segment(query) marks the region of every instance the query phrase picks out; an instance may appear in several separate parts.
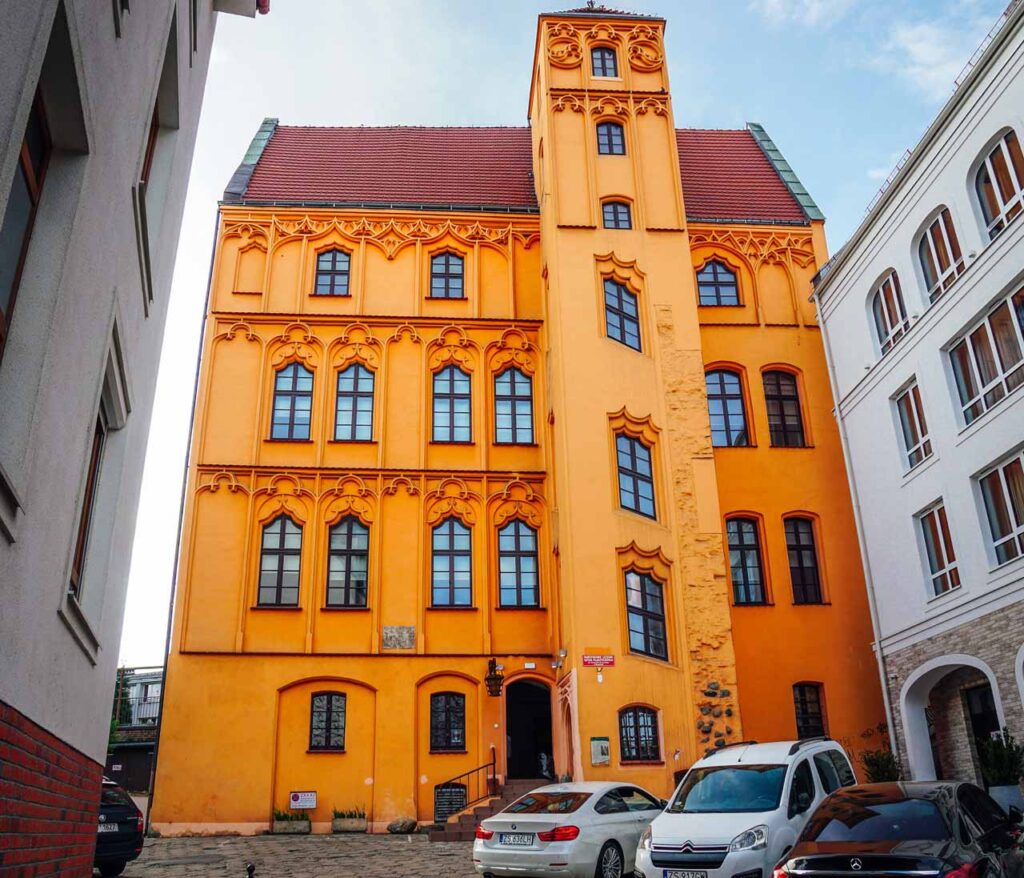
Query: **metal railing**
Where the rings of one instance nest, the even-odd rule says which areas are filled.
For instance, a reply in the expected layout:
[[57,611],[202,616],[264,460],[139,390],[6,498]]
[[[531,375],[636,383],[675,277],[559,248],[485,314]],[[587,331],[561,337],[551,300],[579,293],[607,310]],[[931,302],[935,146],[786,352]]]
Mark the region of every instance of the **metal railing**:
[[457,814],[475,804],[498,795],[495,772],[496,766],[496,751],[493,744],[490,749],[491,758],[489,762],[434,786],[434,822],[440,824],[446,822],[450,816]]
[[122,697],[115,706],[115,721],[117,726],[155,726],[159,719],[160,696],[158,692],[153,695],[130,697]]

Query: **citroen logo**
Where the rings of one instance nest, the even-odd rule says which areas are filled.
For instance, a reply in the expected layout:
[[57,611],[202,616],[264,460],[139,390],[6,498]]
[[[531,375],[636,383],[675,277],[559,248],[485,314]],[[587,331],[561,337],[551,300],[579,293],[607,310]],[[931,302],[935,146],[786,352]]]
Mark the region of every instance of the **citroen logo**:
[[853,858],[850,862],[850,866],[852,870],[856,871],[860,871],[863,866],[861,859],[857,858]]

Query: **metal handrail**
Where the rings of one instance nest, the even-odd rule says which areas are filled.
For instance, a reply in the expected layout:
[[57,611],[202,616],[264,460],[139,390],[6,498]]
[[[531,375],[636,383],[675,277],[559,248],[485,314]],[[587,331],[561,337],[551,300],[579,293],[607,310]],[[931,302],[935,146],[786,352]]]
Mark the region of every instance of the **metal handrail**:
[[[496,748],[492,744],[490,748],[491,757],[489,762],[435,785],[435,792],[440,788],[448,788],[461,786],[465,788],[466,796],[459,809],[452,813],[458,813],[479,802],[497,795],[496,776]],[[438,814],[435,802],[435,822],[442,822],[437,820]],[[445,814],[444,820],[448,819],[453,814]]]

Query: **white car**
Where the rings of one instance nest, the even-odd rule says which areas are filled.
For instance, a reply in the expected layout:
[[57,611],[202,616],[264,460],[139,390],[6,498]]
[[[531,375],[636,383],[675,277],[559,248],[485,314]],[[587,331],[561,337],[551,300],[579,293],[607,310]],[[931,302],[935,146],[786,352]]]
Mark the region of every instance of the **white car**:
[[512,876],[569,876],[575,878],[620,878],[631,875],[639,839],[654,817],[661,813],[665,803],[646,790],[630,784],[602,782],[582,782],[543,786],[525,795],[479,825],[473,850],[474,867],[479,874],[496,878]]
[[690,767],[663,813],[658,815],[641,839],[635,865],[635,878],[770,878],[773,867],[795,843],[813,809],[833,790],[857,783],[847,755],[839,744],[824,737],[806,740],[758,744],[745,742],[713,751]]

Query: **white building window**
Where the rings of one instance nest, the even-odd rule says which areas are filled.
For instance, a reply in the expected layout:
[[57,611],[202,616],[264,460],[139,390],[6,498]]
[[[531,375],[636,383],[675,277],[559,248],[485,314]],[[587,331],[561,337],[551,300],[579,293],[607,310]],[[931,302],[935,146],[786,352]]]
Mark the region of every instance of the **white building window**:
[[903,336],[909,328],[909,322],[898,278],[896,271],[890,271],[876,289],[872,301],[872,309],[880,348],[883,355],[889,351]]
[[1024,156],[1015,132],[1008,131],[985,158],[977,173],[975,185],[989,235],[992,240],[1014,219],[1021,213],[1024,199]]
[[980,477],[979,481],[989,524],[994,552],[998,563],[1004,563],[1024,555],[1024,454],[1019,454],[1010,461],[997,466]]
[[965,422],[970,423],[1024,383],[1024,287],[989,311],[987,316],[950,349],[950,355]]
[[948,208],[943,206],[922,235],[918,247],[918,252],[925,281],[929,301],[934,302],[950,287],[965,269],[964,262],[956,234]]
[[929,436],[918,384],[915,382],[895,400],[901,426],[908,464],[911,469],[932,455],[932,445]]
[[929,566],[931,587],[934,595],[938,596],[946,593],[960,586],[960,578],[956,562],[956,557],[944,505],[941,501],[919,516]]

